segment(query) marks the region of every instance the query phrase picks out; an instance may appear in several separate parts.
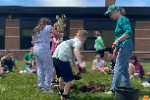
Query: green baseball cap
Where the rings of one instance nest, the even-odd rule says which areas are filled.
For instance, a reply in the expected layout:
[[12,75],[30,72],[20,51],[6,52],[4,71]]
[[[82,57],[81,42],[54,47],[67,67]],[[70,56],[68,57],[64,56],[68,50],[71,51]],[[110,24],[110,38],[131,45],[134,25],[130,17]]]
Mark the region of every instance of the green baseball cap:
[[115,10],[119,10],[119,6],[115,5],[111,5],[105,13],[105,15],[109,14],[111,11]]

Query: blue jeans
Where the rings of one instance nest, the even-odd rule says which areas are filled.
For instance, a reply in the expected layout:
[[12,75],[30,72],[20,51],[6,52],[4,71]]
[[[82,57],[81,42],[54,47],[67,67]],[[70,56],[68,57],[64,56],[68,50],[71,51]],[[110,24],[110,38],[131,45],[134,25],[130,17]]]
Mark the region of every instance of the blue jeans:
[[13,67],[15,63],[15,60],[14,59],[8,62],[10,63],[7,64],[3,64],[5,65],[1,66],[5,68],[5,71],[10,70],[8,71],[12,71]]
[[146,82],[150,83],[150,77],[149,75],[146,81]]
[[130,82],[129,76],[130,77],[128,69],[129,65],[129,60],[131,56],[134,49],[134,46],[132,41],[129,41],[125,43],[119,48],[118,53],[117,60],[116,58],[116,63],[114,68],[115,72],[114,70],[114,75],[110,90],[111,90],[115,91],[115,87],[119,87],[121,82],[121,77],[123,81],[123,87],[129,88],[131,87]]
[[44,47],[44,46],[42,47],[38,46],[40,47],[35,47],[34,45],[34,55],[36,62],[37,67],[38,81],[38,85],[39,87],[43,87],[47,90],[51,90],[51,86],[50,85],[51,83],[51,79],[53,71],[53,66],[51,57],[50,50]]
[[29,70],[30,65],[25,65],[26,70]]
[[[149,75],[146,81],[146,82],[150,83],[150,77]],[[150,73],[150,70],[149,71]]]

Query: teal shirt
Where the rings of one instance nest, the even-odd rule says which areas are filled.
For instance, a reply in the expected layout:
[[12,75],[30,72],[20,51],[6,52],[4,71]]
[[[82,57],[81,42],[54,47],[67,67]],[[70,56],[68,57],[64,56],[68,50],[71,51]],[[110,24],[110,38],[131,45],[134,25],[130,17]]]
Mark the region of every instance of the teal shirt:
[[95,47],[96,51],[104,49],[104,45],[103,40],[101,37],[102,36],[98,36],[96,40],[95,41]]
[[121,45],[128,41],[132,41],[132,36],[131,38],[132,32],[132,31],[129,19],[124,16],[120,17],[120,19],[118,21],[115,31],[115,41],[120,38],[123,34],[127,34],[131,36],[126,39],[118,43],[117,48],[118,49],[119,49]]

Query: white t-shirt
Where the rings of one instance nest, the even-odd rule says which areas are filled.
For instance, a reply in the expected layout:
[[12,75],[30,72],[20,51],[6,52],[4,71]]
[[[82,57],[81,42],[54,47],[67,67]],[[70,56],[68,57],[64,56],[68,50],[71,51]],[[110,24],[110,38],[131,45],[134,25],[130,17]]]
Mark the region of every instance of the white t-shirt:
[[99,63],[96,58],[93,62],[96,63],[94,64],[100,68],[105,62],[105,61],[101,59]]

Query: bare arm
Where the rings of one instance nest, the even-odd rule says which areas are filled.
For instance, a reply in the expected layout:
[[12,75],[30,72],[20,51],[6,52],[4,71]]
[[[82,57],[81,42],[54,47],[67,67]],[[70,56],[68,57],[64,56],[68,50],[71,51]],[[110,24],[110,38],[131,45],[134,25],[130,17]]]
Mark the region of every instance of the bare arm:
[[31,42],[33,46],[35,44],[34,40],[35,42],[34,36],[32,36],[32,41]]
[[30,64],[30,61],[25,61],[27,60],[23,59],[23,62],[26,63]]
[[81,62],[80,53],[80,52],[77,46],[75,46],[74,51],[74,53],[76,57],[80,67],[81,67],[83,72],[87,70],[86,64]]
[[32,68],[35,69],[37,69],[37,67],[33,64],[32,63]]
[[129,37],[131,36],[128,34],[123,34],[120,38],[115,41],[122,41],[128,38]]
[[58,37],[63,37],[65,35],[63,33],[59,33],[53,28],[51,29],[50,29],[48,33],[52,33],[54,35]]
[[105,65],[105,63],[103,63],[100,68],[102,68],[103,69]]
[[80,73],[79,72],[79,70],[75,62],[75,57],[76,56],[72,57],[72,61],[75,68],[76,74]]
[[16,63],[14,65],[16,69],[17,73],[18,71],[18,69]]
[[131,35],[128,34],[123,34],[122,36],[113,43],[112,48],[113,48],[117,47],[118,42],[122,41],[126,39]]
[[80,56],[80,52],[77,46],[74,48],[74,53],[79,64],[80,66],[81,62],[82,64]]
[[93,68],[100,68],[97,66],[96,65],[93,61]]
[[60,42],[56,41],[56,38],[54,37],[53,36],[53,40],[55,44],[58,44]]

